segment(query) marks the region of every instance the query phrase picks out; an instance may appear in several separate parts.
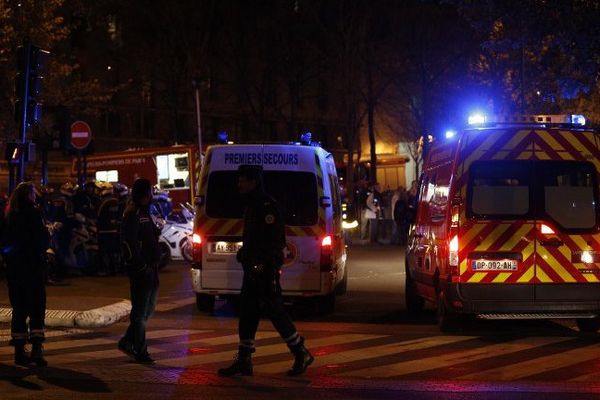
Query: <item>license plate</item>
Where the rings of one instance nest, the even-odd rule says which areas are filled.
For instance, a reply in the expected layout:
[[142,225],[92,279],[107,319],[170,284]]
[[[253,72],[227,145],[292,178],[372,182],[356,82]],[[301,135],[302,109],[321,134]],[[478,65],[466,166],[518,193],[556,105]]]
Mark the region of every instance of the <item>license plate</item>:
[[241,243],[229,242],[216,242],[211,244],[211,253],[216,254],[234,254],[238,252],[238,251],[241,247]]
[[517,260],[505,259],[499,260],[472,260],[472,269],[475,271],[517,271]]

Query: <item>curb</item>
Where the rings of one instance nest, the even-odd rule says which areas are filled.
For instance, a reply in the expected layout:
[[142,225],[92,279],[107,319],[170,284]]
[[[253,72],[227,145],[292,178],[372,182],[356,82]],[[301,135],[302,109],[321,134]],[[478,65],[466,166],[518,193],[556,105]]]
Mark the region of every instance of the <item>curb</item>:
[[[67,328],[97,328],[107,326],[115,323],[124,317],[128,316],[131,310],[131,304],[129,300],[122,300],[118,302],[94,309],[82,311],[62,310],[46,310],[45,323],[46,327]],[[0,308],[0,322],[10,322],[12,315],[12,308]]]

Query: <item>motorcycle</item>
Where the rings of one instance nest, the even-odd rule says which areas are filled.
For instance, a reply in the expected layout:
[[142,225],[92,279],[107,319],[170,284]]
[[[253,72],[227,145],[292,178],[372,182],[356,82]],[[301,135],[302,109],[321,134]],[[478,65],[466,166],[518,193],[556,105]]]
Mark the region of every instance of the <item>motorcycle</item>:
[[193,223],[194,216],[193,209],[190,204],[181,204],[181,212],[171,212],[164,221],[164,223],[159,241],[163,246],[168,246],[170,253],[170,258],[174,260],[184,260],[188,262],[192,262],[192,245]]

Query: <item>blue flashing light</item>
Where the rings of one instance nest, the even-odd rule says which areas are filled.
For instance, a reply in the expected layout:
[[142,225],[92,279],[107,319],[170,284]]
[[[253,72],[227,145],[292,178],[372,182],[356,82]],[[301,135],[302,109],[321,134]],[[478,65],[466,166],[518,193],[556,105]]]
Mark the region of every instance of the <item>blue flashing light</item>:
[[220,144],[228,144],[229,140],[228,139],[228,135],[226,131],[219,131],[217,135],[217,142]]
[[486,121],[486,116],[480,113],[476,113],[476,114],[469,115],[468,120],[468,124],[471,125],[480,125],[485,123]]
[[446,139],[450,139],[456,136],[456,131],[452,130],[447,130],[445,133],[445,135]]
[[312,133],[309,131],[306,132],[301,134],[300,139],[301,144],[306,145],[311,145],[312,141]]
[[571,115],[571,123],[575,125],[578,125],[583,126],[586,124],[586,120],[584,116],[582,115]]

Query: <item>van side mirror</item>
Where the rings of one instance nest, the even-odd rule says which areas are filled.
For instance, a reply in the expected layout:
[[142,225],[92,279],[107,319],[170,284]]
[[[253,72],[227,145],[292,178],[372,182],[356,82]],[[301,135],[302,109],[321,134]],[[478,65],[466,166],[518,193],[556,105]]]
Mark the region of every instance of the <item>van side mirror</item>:
[[331,198],[327,196],[323,196],[321,197],[320,198],[320,203],[321,207],[325,208],[330,207],[331,207]]

